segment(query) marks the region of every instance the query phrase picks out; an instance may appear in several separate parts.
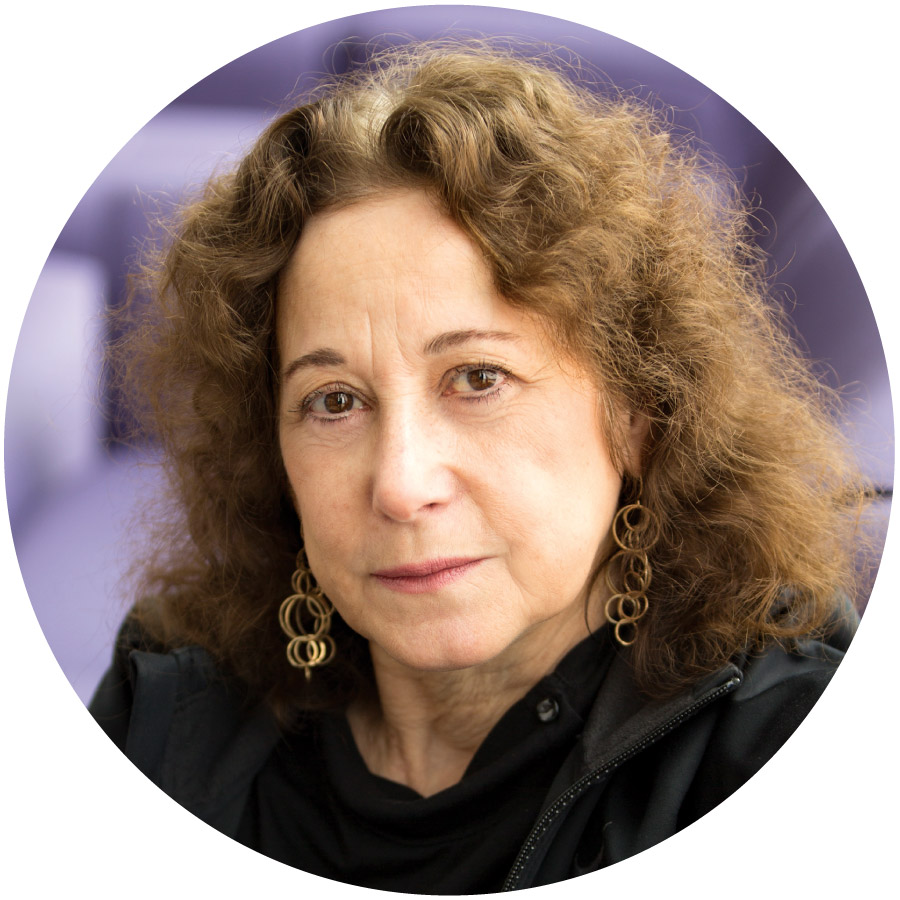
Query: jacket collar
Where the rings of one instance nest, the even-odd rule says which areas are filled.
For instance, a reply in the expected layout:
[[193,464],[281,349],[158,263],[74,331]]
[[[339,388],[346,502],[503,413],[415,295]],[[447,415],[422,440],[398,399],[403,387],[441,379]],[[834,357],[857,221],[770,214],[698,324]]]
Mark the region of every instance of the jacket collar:
[[741,669],[730,663],[706,677],[691,688],[670,699],[649,701],[639,691],[631,673],[627,650],[616,655],[598,693],[580,740],[554,780],[538,818],[507,877],[503,891],[529,886],[565,816],[575,799],[592,786],[606,780],[619,766],[645,748],[651,745],[720,697],[737,689],[743,680]]

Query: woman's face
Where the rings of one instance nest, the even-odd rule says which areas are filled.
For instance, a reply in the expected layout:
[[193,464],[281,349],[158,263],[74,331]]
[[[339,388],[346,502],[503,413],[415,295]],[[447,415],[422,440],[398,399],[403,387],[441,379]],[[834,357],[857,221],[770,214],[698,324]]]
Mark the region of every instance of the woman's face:
[[528,640],[584,628],[584,598],[598,553],[605,548],[622,481],[612,463],[599,421],[600,399],[596,385],[560,356],[535,320],[508,305],[494,289],[488,268],[470,239],[421,192],[393,193],[311,219],[279,285],[277,333],[281,364],[280,445],[301,520],[308,557],[316,579],[347,623],[398,662],[422,670],[458,669],[481,664]]

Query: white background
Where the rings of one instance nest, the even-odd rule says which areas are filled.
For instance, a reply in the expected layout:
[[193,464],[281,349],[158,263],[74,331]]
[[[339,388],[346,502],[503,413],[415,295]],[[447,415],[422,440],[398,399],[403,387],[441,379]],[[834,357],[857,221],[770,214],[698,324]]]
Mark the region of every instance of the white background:
[[[827,4],[787,2],[715,3],[702,0],[523,3],[515,7],[569,19],[629,40],[686,70],[743,112],[794,164],[833,219],[859,270],[880,326],[894,385],[897,381],[896,178],[896,14],[885,4],[863,0],[829,13]],[[143,4],[85,0],[36,4],[6,13],[3,65],[2,232],[4,283],[0,337],[0,383],[5,387],[23,311],[47,254],[67,217],[107,161],[161,107],[207,73],[267,41],[323,20],[295,1],[159,0]],[[0,555],[5,593],[0,661],[2,782],[0,887],[16,897],[244,897],[315,890],[359,896],[365,892],[312,878],[257,856],[200,824],[145,781],[99,732],[62,675],[37,625],[19,575],[6,522],[0,526]],[[542,895],[690,896],[694,898],[890,896],[896,888],[898,769],[895,721],[899,702],[892,681],[899,617],[895,600],[897,536],[892,528],[876,588],[858,637],[828,692],[784,750],[744,789],[699,823],[645,854],[590,877],[540,890]],[[327,4],[327,18],[371,10],[374,2]]]

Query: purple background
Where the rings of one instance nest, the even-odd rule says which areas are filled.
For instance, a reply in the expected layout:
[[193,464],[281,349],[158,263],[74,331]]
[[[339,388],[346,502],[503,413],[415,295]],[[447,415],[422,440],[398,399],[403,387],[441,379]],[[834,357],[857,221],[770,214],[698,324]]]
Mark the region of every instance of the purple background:
[[[569,48],[616,84],[674,107],[676,123],[697,133],[743,181],[746,192],[759,195],[768,232],[763,239],[779,274],[780,289],[812,357],[826,365],[831,383],[848,387],[854,413],[854,435],[865,448],[864,466],[885,492],[892,488],[892,421],[886,365],[875,322],[856,270],[831,222],[797,173],[763,135],[724,101],[688,75],[632,45],[592,29],[542,15],[483,7],[431,7],[380,11],[337,20],[290,35],[243,56],[192,87],[149,122],[108,165],[74,211],[48,259],[26,315],[13,364],[6,417],[6,471],[9,508],[16,548],[28,592],[50,645],[79,695],[87,700],[108,661],[112,636],[130,601],[122,581],[131,559],[140,559],[141,530],[132,520],[138,498],[153,491],[155,474],[140,465],[141,455],[107,451],[103,441],[107,431],[96,350],[103,335],[99,315],[105,305],[120,302],[128,264],[147,231],[147,213],[167,205],[246,148],[288,95],[311,84],[315,73],[342,70],[368,40],[389,33],[425,38],[460,32],[519,36]],[[889,501],[886,495],[878,504],[875,527],[884,529]]]

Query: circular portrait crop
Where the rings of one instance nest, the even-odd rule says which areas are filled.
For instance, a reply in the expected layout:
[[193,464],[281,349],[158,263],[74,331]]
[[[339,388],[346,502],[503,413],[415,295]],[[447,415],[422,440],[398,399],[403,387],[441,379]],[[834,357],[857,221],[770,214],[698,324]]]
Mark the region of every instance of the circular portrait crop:
[[680,69],[611,35],[548,16],[483,7],[429,7],[372,12],[308,28],[258,48],[204,78],[165,107],[109,163],[70,216],[41,272],[16,347],[6,414],[6,487],[15,549],[33,608],[59,665],[92,715],[97,737],[196,819],[264,857],[344,885],[415,894],[478,894],[551,885],[609,870],[687,829],[745,785],[785,744],[835,677],[865,612],[884,544],[893,479],[892,414],[885,359],[872,311],[850,257],[824,210],[787,159],[729,104]]

